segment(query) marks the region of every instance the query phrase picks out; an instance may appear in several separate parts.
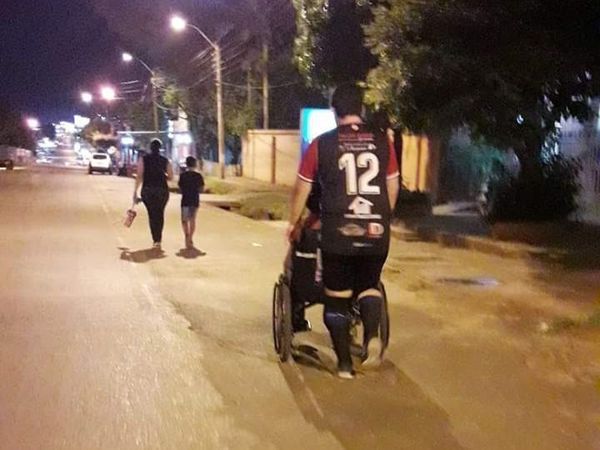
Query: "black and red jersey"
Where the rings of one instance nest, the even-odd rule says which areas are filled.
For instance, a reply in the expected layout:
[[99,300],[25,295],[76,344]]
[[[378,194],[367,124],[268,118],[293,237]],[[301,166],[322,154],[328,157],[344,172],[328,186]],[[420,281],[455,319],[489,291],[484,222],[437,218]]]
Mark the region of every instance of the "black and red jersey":
[[337,254],[386,254],[389,246],[389,226],[391,214],[387,189],[387,179],[399,176],[397,163],[393,147],[385,134],[368,129],[364,124],[352,124],[342,126],[320,136],[312,142],[302,161],[298,176],[305,181],[319,183],[321,191],[322,250]]

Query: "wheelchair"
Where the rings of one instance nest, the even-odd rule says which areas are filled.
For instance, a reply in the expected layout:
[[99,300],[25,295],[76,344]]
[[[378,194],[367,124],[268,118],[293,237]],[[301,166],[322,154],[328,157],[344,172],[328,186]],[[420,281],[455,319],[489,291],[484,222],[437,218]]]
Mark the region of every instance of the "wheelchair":
[[[314,282],[317,265],[317,252],[315,247],[307,249],[302,237],[300,243],[291,246],[291,264],[279,277],[273,288],[272,305],[272,321],[274,348],[281,362],[287,362],[296,350],[293,343],[294,333],[294,313],[302,312],[302,318],[305,310],[318,304],[322,304],[323,286]],[[389,324],[388,304],[384,284],[380,282],[378,288],[382,295],[382,304],[379,336],[382,342],[384,352],[388,346],[390,333]],[[352,301],[351,314],[353,343],[351,348],[352,354],[359,356],[362,352],[362,344],[356,342],[361,324],[358,302],[355,297]],[[300,295],[297,285],[305,286],[312,284],[308,290]]]

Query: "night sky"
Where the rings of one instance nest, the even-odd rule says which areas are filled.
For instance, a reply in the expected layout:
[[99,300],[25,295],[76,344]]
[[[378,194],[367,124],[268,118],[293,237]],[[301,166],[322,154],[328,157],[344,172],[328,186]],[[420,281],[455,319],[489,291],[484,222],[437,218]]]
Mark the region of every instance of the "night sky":
[[103,81],[118,78],[114,68],[119,66],[120,57],[117,38],[110,32],[104,19],[98,16],[90,6],[90,0],[0,0],[0,99],[8,100],[13,107],[21,112],[37,116],[44,121],[67,119],[80,110],[79,93],[81,89],[92,89]]

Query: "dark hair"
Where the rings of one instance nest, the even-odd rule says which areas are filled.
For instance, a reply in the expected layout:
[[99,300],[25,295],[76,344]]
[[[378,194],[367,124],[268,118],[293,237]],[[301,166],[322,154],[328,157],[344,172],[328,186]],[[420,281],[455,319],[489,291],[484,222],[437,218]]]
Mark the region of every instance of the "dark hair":
[[334,91],[331,102],[331,106],[336,110],[336,114],[340,117],[351,115],[361,115],[363,106],[363,92],[360,87],[353,83],[347,83],[339,86]]
[[153,139],[150,144],[150,149],[153,155],[154,154],[159,154],[160,150],[161,149],[163,144],[162,143],[160,139]]
[[196,158],[192,156],[188,156],[185,161],[186,161],[186,165],[188,168],[192,168],[196,167],[197,163],[197,159]]

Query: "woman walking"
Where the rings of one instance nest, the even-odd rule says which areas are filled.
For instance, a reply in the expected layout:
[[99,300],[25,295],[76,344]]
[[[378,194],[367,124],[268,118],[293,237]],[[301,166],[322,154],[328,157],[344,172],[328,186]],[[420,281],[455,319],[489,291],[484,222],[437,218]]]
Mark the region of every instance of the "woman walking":
[[133,197],[135,202],[139,201],[137,194],[140,185],[142,186],[141,193],[141,199],[145,205],[148,212],[150,228],[154,247],[160,250],[162,239],[162,233],[164,225],[164,211],[169,198],[169,194],[167,180],[173,179],[173,169],[168,159],[159,154],[163,143],[158,139],[153,139],[150,145],[151,152],[138,160],[137,169],[137,174]]

